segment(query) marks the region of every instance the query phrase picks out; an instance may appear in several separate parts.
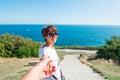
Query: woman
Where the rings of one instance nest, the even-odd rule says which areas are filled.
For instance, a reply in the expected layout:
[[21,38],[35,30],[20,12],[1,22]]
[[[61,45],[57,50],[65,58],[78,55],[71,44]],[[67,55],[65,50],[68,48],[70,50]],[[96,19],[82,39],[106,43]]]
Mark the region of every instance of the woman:
[[42,34],[45,40],[45,42],[41,48],[39,54],[40,59],[48,58],[49,57],[53,60],[51,64],[55,65],[56,66],[56,70],[51,77],[43,79],[46,80],[62,80],[61,77],[60,62],[59,58],[54,47],[54,43],[55,43],[58,37],[58,31],[56,27],[52,25],[49,25],[45,27],[42,29]]

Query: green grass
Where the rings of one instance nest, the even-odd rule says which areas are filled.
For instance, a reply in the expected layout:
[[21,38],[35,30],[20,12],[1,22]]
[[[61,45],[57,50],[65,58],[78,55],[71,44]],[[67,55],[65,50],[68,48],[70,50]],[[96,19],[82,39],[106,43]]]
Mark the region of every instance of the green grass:
[[87,50],[98,50],[98,47],[96,46],[82,46],[72,45],[70,46],[54,46],[58,49],[74,49]]

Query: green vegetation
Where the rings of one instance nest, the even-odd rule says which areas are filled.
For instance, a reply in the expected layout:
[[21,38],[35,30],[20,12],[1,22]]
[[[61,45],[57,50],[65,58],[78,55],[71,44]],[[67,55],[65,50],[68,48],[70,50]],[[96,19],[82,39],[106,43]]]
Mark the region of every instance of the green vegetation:
[[[38,58],[28,58],[29,57],[38,57],[39,46],[40,48],[42,44],[43,43],[40,43],[32,41],[32,39],[28,38],[24,38],[20,36],[11,35],[7,33],[5,34],[0,35],[0,70],[0,80],[19,80],[23,75],[27,73],[27,71],[33,66],[29,65],[29,61],[34,60],[38,60]],[[61,60],[63,60],[65,55],[70,54],[76,54],[80,55],[80,60],[85,63],[92,67],[94,70],[104,76],[110,80],[120,80],[120,66],[115,64],[114,62],[120,63],[120,37],[114,36],[112,36],[110,40],[106,40],[106,41],[105,45],[98,47],[92,47],[86,46],[88,47],[74,46],[65,46],[59,47],[61,46],[56,46],[57,49],[77,49],[94,50],[98,50],[97,54],[88,53],[76,52],[71,52],[57,51],[59,56]],[[10,57],[18,57],[16,58],[8,58]],[[28,57],[27,58],[23,58],[26,57]],[[18,59],[21,58],[23,59]],[[3,58],[4,57],[6,58]]]
[[8,33],[0,35],[0,56],[3,57],[16,57],[20,58],[27,57],[37,57],[39,52],[38,53],[39,50],[40,45],[41,47],[41,43],[35,42],[31,40],[33,39],[28,38],[24,38],[20,36],[17,36],[11,35]]
[[[33,39],[27,38],[23,38],[22,36],[18,36],[12,35],[8,33],[4,34],[1,34],[0,37],[0,57],[16,57],[20,58],[27,57],[37,57],[39,52],[38,53],[40,46],[41,48],[42,43],[40,42],[41,43],[37,42],[31,40]],[[79,46],[74,45],[70,46],[54,46],[58,49],[81,49],[92,50],[96,50],[97,48],[98,47],[86,46]]]
[[99,48],[95,46],[82,46],[72,45],[70,46],[56,46],[57,49],[74,49],[87,50],[97,50]]
[[[120,65],[119,67],[120,63],[120,37],[116,36],[112,36],[108,41],[107,39],[105,45],[98,47],[98,52],[95,54],[80,54],[80,59],[83,63],[87,64],[97,72],[104,76],[106,78],[110,80],[120,80]],[[117,62],[117,66],[116,64]]]
[[120,64],[120,37],[116,36],[112,36],[110,40],[106,40],[106,41],[105,45],[99,47],[98,50],[96,58],[101,58],[108,59],[106,60],[112,59],[118,63]]

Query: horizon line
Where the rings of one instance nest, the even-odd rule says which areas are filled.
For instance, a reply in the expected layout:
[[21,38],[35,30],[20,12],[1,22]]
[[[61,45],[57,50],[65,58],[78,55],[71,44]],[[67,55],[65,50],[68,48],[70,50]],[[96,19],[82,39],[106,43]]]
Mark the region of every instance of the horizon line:
[[60,23],[61,24],[56,23],[58,24],[54,24],[42,23],[0,23],[0,25],[93,25],[106,26],[120,26],[120,24],[62,24]]

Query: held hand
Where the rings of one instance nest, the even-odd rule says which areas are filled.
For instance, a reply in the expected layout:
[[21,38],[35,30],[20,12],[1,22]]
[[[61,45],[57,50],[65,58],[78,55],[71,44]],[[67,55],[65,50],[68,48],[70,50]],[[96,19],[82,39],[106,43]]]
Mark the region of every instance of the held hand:
[[49,78],[56,69],[55,65],[54,67],[52,63],[53,62],[49,62],[47,66],[44,71],[44,72],[47,78],[49,75]]
[[46,58],[40,62],[31,69],[25,76],[20,79],[23,80],[42,80],[44,78],[50,77],[53,73],[55,70],[55,66],[51,64],[53,63],[50,63],[52,60],[49,58]]
[[[50,58],[48,58],[49,62],[46,64],[44,65],[46,65],[43,70],[41,74],[43,75],[40,77],[45,78],[52,76],[54,74],[52,73],[56,71],[56,67],[52,64],[52,62]],[[46,58],[45,60],[47,60]],[[43,61],[44,63],[44,60]]]

